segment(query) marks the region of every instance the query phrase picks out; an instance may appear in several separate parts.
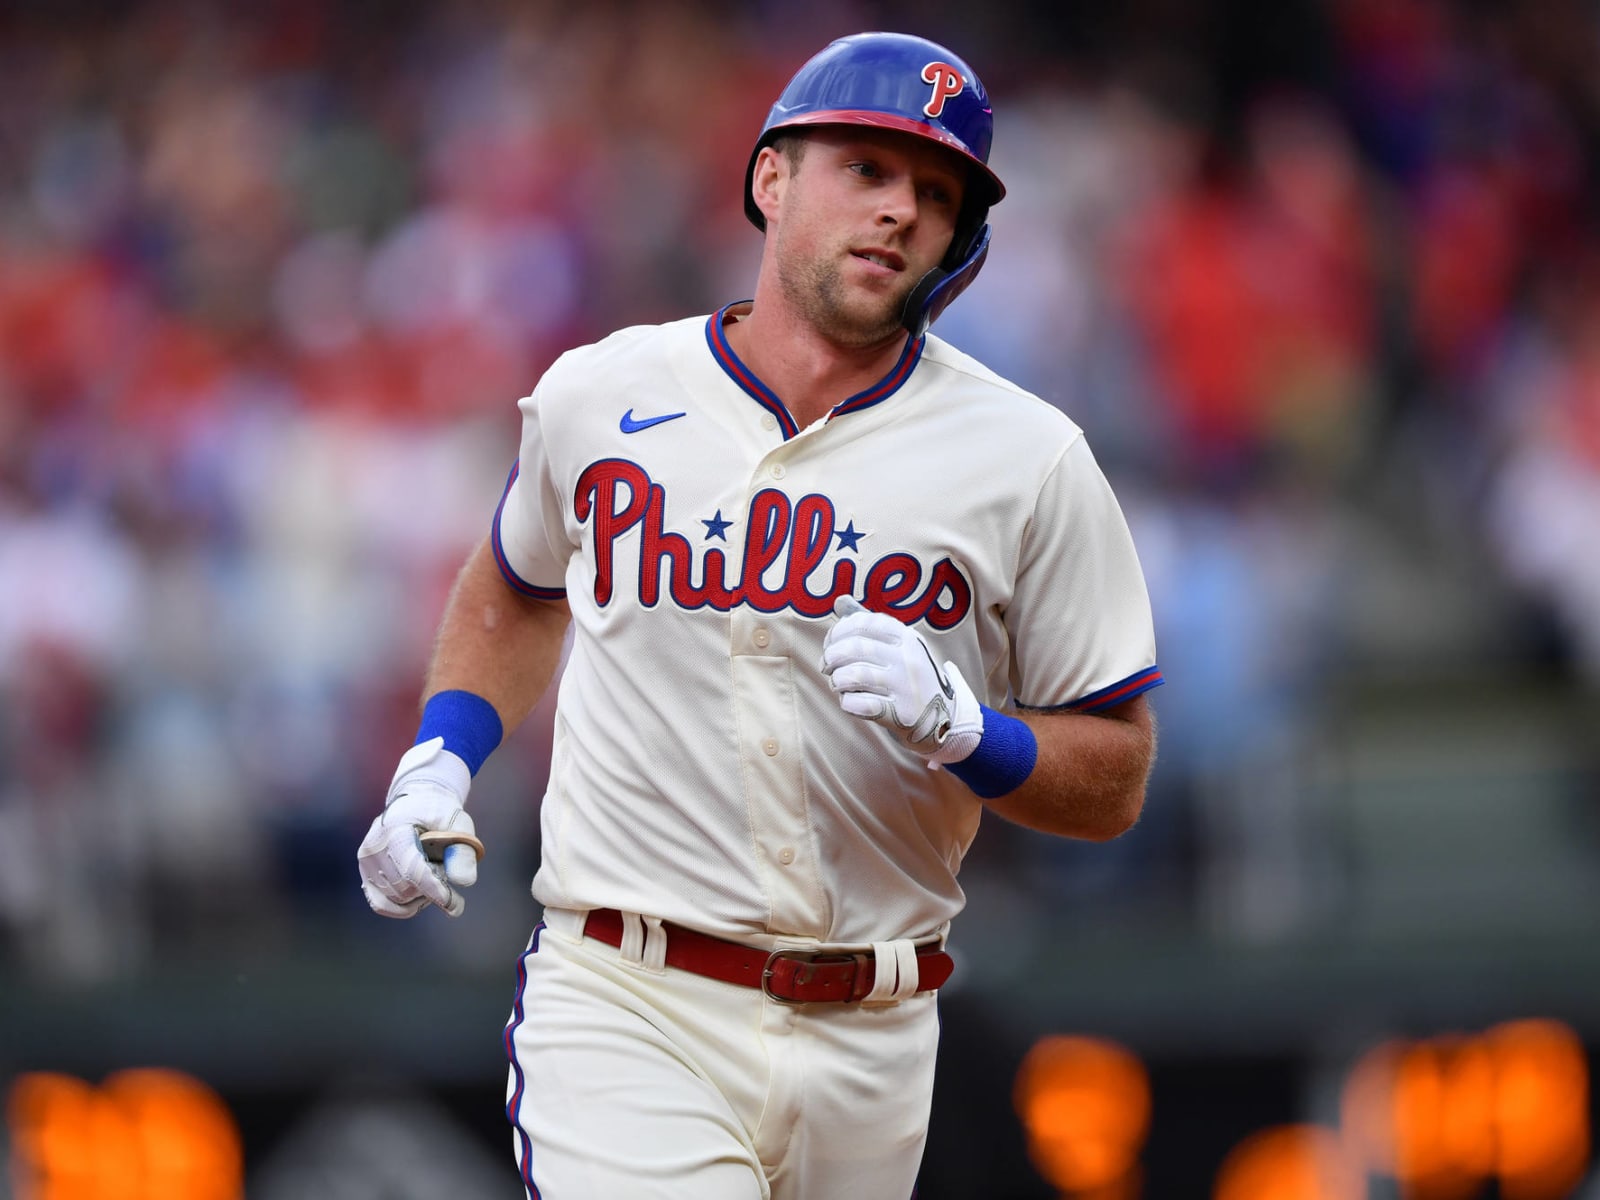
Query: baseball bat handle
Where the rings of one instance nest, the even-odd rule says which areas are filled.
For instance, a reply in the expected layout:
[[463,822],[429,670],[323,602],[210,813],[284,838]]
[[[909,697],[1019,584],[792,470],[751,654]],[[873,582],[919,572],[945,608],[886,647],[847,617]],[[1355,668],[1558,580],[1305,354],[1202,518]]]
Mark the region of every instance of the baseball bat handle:
[[462,844],[471,846],[477,859],[481,861],[485,855],[485,846],[476,836],[462,832],[443,830],[432,830],[419,833],[419,840],[424,853],[432,861],[442,861],[445,849],[451,845]]

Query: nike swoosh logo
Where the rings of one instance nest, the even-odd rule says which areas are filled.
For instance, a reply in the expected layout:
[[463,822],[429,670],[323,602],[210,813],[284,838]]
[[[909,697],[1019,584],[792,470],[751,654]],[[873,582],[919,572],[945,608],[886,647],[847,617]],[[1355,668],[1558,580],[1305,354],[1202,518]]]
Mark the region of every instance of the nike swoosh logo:
[[956,697],[953,688],[944,674],[934,661],[926,643],[922,642],[922,647],[934,671],[936,679],[942,692],[948,700],[952,700]]
[[662,423],[685,416],[687,412],[679,412],[641,419],[635,419],[631,407],[622,417],[620,423],[621,432],[625,434],[632,434]]

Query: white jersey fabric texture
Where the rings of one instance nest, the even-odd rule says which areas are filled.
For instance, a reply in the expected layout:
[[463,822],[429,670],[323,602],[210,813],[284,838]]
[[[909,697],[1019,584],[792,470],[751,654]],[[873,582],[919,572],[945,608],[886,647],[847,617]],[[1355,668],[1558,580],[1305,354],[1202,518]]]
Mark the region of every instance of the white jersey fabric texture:
[[804,429],[730,349],[723,328],[749,308],[734,304],[710,316],[626,330],[562,356],[521,404],[521,450],[494,521],[493,547],[508,584],[527,595],[568,600],[574,639],[560,686],[534,896],[547,907],[638,912],[749,943],[861,943],[941,934],[964,903],[957,871],[978,826],[983,803],[949,771],[934,770],[880,726],[844,714],[818,665],[835,595],[846,592],[915,626],[939,660],[953,660],[985,704],[1092,710],[1122,702],[1161,682],[1145,583],[1125,519],[1079,428],[1065,415],[932,335],[912,340],[889,375]]

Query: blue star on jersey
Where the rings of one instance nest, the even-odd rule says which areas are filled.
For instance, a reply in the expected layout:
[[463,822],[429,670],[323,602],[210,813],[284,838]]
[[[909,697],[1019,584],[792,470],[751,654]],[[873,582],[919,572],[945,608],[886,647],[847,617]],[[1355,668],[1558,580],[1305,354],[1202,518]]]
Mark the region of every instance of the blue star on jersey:
[[701,519],[701,523],[707,527],[707,533],[704,540],[709,540],[714,537],[726,541],[725,530],[734,523],[723,519],[719,508],[712,519]]
[[839,547],[841,551],[848,550],[852,552],[858,552],[858,541],[865,535],[854,530],[853,518],[843,530],[835,529],[834,536],[839,540]]

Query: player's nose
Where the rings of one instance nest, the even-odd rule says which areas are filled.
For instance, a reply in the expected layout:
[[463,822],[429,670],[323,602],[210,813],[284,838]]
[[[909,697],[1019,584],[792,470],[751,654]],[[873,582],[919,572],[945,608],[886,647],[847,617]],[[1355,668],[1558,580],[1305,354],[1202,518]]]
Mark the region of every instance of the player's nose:
[[919,198],[913,177],[903,174],[887,183],[878,190],[878,219],[881,225],[907,226],[914,224],[917,218]]

